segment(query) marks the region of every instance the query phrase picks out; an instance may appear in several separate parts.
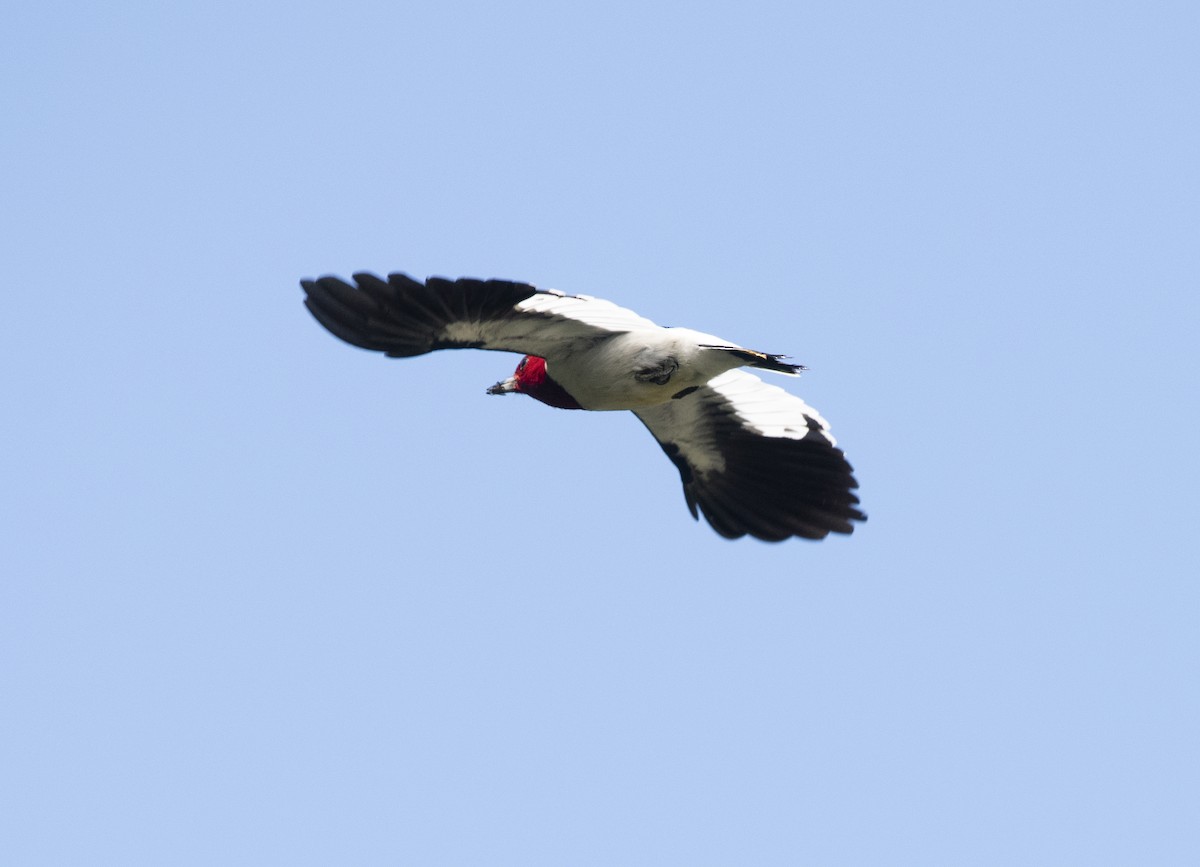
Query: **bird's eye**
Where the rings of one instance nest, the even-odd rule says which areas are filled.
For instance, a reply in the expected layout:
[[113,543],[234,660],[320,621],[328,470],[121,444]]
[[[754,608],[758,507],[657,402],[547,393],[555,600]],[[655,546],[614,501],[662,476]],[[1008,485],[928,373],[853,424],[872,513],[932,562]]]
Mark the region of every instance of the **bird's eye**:
[[524,371],[528,361],[528,357],[522,358],[517,368],[518,372]]

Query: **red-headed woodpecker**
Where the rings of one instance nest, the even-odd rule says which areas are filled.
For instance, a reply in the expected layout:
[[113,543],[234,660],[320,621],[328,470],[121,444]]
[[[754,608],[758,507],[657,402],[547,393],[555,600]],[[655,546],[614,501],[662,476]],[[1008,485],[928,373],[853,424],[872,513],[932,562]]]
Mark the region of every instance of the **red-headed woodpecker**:
[[332,333],[352,345],[404,358],[442,349],[473,348],[524,353],[513,375],[487,389],[488,394],[522,393],[562,409],[632,410],[650,431],[681,474],[687,506],[696,520],[701,512],[716,532],[730,539],[748,535],[775,542],[795,536],[819,540],[832,532],[849,534],[866,517],[858,508],[852,469],[821,416],[799,398],[739,368],[751,367],[794,376],[804,367],[688,328],[665,328],[607,301],[501,280],[429,278],[423,283],[396,272],[385,279],[359,272],[352,285],[332,276],[301,281],[309,311]]

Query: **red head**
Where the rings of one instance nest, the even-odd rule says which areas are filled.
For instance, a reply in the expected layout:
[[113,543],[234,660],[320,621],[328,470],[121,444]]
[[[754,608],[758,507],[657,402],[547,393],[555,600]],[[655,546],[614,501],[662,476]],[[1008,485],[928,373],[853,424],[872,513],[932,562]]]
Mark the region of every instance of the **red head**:
[[497,383],[487,390],[487,394],[504,394],[514,392],[525,394],[551,406],[566,409],[583,409],[576,400],[557,382],[551,378],[547,372],[545,359],[527,354],[519,363],[513,376],[506,380]]

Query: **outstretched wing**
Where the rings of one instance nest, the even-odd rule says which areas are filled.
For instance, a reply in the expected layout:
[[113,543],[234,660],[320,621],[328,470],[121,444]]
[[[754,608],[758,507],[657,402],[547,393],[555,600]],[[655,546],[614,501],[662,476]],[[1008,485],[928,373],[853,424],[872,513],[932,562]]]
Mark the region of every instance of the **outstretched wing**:
[[717,532],[730,539],[749,535],[768,541],[779,541],[795,536],[818,540],[832,533],[852,533],[855,521],[866,521],[853,490],[858,487],[850,465],[830,434],[825,420],[801,399],[742,370],[730,370],[693,392],[636,413],[680,471],[689,510],[698,519],[698,509]]
[[447,348],[475,348],[518,352],[549,358],[578,347],[580,342],[598,339],[620,332],[658,327],[653,322],[613,303],[587,296],[572,296],[522,283],[499,280],[429,278],[423,283],[398,272],[389,275],[386,281],[370,273],[356,273],[353,285],[333,276],[300,282],[307,295],[304,303],[315,318],[333,334],[354,345],[396,357],[407,357]]

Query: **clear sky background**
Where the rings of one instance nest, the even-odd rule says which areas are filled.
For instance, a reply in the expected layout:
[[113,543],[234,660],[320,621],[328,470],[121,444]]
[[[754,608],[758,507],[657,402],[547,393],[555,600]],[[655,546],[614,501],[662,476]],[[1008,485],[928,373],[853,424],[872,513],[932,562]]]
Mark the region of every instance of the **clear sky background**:
[[[0,248],[3,252],[0,646],[0,849],[5,864],[824,865],[1200,864],[1200,599],[1197,536],[1200,8],[1194,3],[881,3],[53,2],[10,3],[0,35]],[[676,471],[632,415],[560,411],[483,391],[514,368],[516,356],[462,351],[397,362],[343,345],[302,308],[299,278],[358,270],[507,278],[606,297],[665,324],[687,325],[804,362],[812,371],[785,385],[824,413],[856,468],[869,521],[854,536],[814,543],[727,542],[688,516]]]

